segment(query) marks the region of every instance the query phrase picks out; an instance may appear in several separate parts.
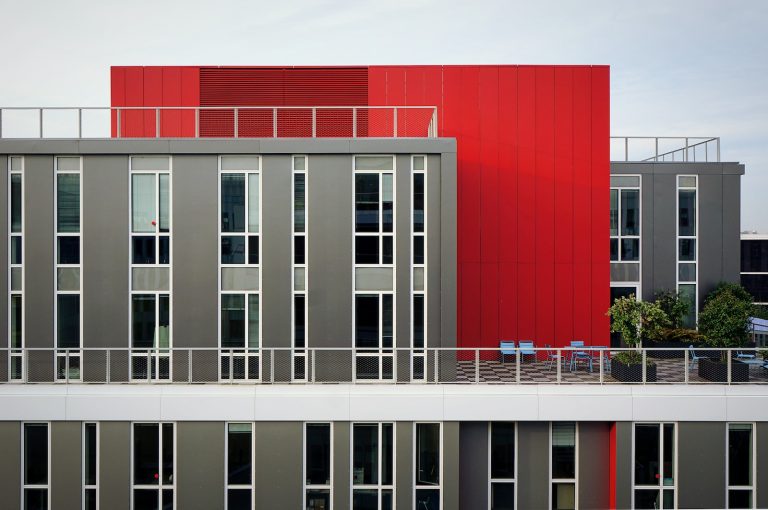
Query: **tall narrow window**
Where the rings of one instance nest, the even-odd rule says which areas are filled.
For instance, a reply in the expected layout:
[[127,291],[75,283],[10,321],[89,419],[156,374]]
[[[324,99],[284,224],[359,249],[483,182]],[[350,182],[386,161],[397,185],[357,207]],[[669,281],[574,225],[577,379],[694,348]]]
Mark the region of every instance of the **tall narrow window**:
[[577,506],[577,436],[576,432],[577,426],[575,422],[552,422],[551,427],[551,506],[552,510],[575,510]]
[[81,305],[81,245],[81,173],[82,157],[55,157],[56,177],[55,183],[56,217],[56,297],[55,302],[56,330],[56,380],[81,380],[81,326],[82,322]]
[[677,179],[678,189],[677,200],[678,204],[677,231],[677,290],[688,303],[688,310],[683,319],[685,327],[695,328],[697,323],[698,297],[697,286],[698,274],[697,265],[698,253],[697,249],[698,215],[698,181],[697,176],[689,176],[679,175]]
[[332,465],[331,461],[332,443],[332,428],[330,423],[306,423],[305,430],[304,473],[305,477],[304,490],[305,498],[303,507],[307,510],[332,510]]
[[219,184],[220,230],[219,234],[220,266],[220,376],[221,380],[257,380],[260,376],[259,364],[260,330],[260,289],[261,277],[260,266],[261,190],[260,157],[253,155],[221,155],[219,159]]
[[132,467],[132,510],[156,510],[160,508],[170,510],[175,509],[175,431],[173,423],[133,423]]
[[728,447],[727,456],[727,496],[729,509],[750,509],[755,508],[755,500],[754,493],[755,489],[753,468],[755,460],[755,445],[753,437],[753,424],[747,423],[728,423],[727,440]]
[[253,460],[254,456],[253,449],[253,425],[249,423],[228,423],[227,428],[227,483],[226,510],[251,510],[254,504],[253,483]]
[[634,286],[639,290],[641,281],[640,275],[641,255],[641,178],[637,175],[612,175],[611,179],[610,202],[610,241],[611,283],[620,283],[623,287]]
[[442,464],[441,458],[442,434],[440,423],[415,423],[415,430],[415,508],[426,510],[440,510],[442,506],[441,490]]
[[23,494],[22,509],[27,510],[50,510],[50,438],[49,423],[23,423],[23,453],[22,472]]
[[355,156],[355,263],[359,265],[390,265],[394,263],[394,158],[390,156]]
[[13,381],[23,381],[26,375],[24,350],[25,345],[24,330],[24,264],[24,202],[23,175],[24,157],[10,156],[9,161],[9,198],[9,237],[10,267],[9,290],[9,345],[10,349],[9,362],[9,378]]
[[98,423],[83,423],[83,510],[98,510],[99,506],[98,500],[99,492],[98,488],[99,472],[98,449],[99,451],[99,436]]
[[426,205],[426,170],[427,160],[426,156],[412,156],[412,250],[411,278],[412,292],[411,296],[412,310],[412,333],[411,345],[413,352],[411,359],[411,376],[413,380],[425,380],[427,376],[425,369],[426,363],[426,302],[427,247],[426,236],[427,228]]
[[390,293],[355,293],[355,330],[356,364],[356,379],[375,379],[380,380],[393,379],[394,314],[393,305],[394,296]]
[[307,170],[308,158],[304,156],[292,156],[293,172],[293,332],[293,380],[306,380],[308,367],[307,360],[308,335],[307,330],[308,317],[307,296],[308,280],[307,263],[308,259],[307,254],[308,243],[307,220]]
[[676,499],[675,495],[676,473],[676,437],[675,424],[669,423],[636,423],[634,428],[633,459],[634,463],[633,492],[633,509],[668,509],[675,508]]
[[352,484],[353,488],[352,499],[352,510],[391,510],[394,506],[394,423],[377,424],[372,422],[363,424],[353,424],[352,433]]
[[501,422],[492,422],[489,426],[490,447],[489,452],[490,475],[489,479],[490,487],[490,495],[489,504],[490,510],[514,510],[516,498],[515,494],[516,472],[515,423]]
[[131,323],[132,337],[132,349],[131,358],[132,378],[138,380],[149,379],[170,380],[171,333],[170,318],[170,295],[162,293],[143,294],[133,293],[131,301],[132,319]]

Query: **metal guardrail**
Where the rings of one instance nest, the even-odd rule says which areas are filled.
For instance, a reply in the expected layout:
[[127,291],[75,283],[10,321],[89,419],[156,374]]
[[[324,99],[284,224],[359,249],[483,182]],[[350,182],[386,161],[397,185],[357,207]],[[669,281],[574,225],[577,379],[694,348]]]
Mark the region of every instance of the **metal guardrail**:
[[[286,348],[236,349],[204,348],[137,349],[117,348],[58,349],[32,348],[0,350],[0,383],[85,383],[108,384],[137,383],[284,384],[349,384],[372,383],[419,384],[768,384],[768,349],[675,349],[663,348],[621,349],[587,346],[560,348],[523,348],[501,350],[497,348],[362,349],[348,348],[319,348],[297,349]],[[634,358],[634,364],[626,364],[629,352]]]
[[355,106],[257,107],[245,106],[175,107],[0,107],[0,138],[184,138],[333,138],[433,138],[438,137],[437,108],[433,106]]
[[611,136],[611,161],[638,162],[720,162],[720,137],[669,137],[633,136]]

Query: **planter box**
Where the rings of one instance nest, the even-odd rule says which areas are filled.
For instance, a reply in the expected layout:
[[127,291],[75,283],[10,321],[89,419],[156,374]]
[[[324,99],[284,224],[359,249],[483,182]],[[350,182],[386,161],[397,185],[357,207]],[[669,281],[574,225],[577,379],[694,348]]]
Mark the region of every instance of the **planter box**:
[[[723,383],[727,382],[727,365],[719,360],[703,358],[698,361],[698,375],[702,378],[714,382],[719,382]],[[736,360],[731,360],[731,382],[749,382],[749,365]]]
[[[622,382],[642,382],[642,364],[638,363],[638,364],[627,365],[615,359],[611,359],[611,376]],[[657,367],[654,363],[646,366],[646,382],[657,382]]]

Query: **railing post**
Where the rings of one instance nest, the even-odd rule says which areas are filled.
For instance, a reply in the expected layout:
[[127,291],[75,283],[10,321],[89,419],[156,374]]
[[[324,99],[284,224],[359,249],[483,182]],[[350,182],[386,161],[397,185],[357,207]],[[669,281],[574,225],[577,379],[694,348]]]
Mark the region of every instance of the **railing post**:
[[475,383],[479,383],[480,379],[480,353],[479,349],[475,349]]
[[720,139],[719,137],[715,140],[717,140],[716,144],[717,150],[717,162],[720,162]]
[[78,138],[82,138],[82,108],[78,108]]
[[116,117],[117,127],[116,132],[117,138],[121,138],[121,109],[117,108],[119,109],[116,109]]
[[277,108],[273,108],[273,138],[277,138],[278,134],[278,129],[277,112]]
[[238,138],[239,132],[239,119],[238,121],[239,114],[239,110],[238,108],[234,108],[234,138]]
[[685,384],[689,384],[689,356],[688,349],[684,349],[684,380]]
[[647,357],[647,353],[645,349],[643,349],[642,352],[641,360],[642,374],[642,383],[646,385],[647,379],[647,369],[646,365]]
[[152,357],[152,353],[150,348],[147,352],[147,382],[150,383],[152,378],[152,362],[151,364]]
[[398,121],[398,113],[397,115],[398,110],[397,107],[393,107],[393,137],[397,139],[398,133],[398,127],[397,129]]
[[520,359],[521,357],[521,352],[519,348],[518,348],[516,352],[515,365],[516,363],[516,373],[515,380],[516,384],[519,384],[521,379],[520,369],[521,369]]
[[194,109],[195,117],[195,138],[199,138],[200,136],[200,111],[199,107],[195,107]]
[[655,137],[655,156],[654,161],[657,162],[658,162],[659,150],[659,141],[658,137]]
[[562,348],[558,348],[556,352],[557,352],[557,356],[556,361],[557,361],[556,380],[557,384],[561,384],[562,370],[562,366],[564,361],[563,352]]
[[601,385],[604,383],[604,352],[601,348],[598,352],[599,356],[598,358],[599,360],[599,381]]
[[689,139],[687,136],[685,139],[685,145],[684,160],[686,163],[689,159],[688,150],[689,152]]
[[434,349],[434,381],[435,383],[439,382],[438,376],[439,370],[439,360],[438,349]]
[[0,109],[0,139],[2,139],[2,109]]
[[274,361],[274,348],[273,348],[271,349],[270,350],[270,383],[274,383],[275,364]]
[[306,350],[307,356],[311,357],[310,363],[311,371],[311,382],[314,383],[316,379],[315,378],[315,356],[313,352],[309,349]]
[[317,108],[313,106],[312,111],[312,137],[316,139],[316,118]]
[[628,154],[629,137],[625,137],[625,162],[628,161],[629,161]]
[[357,108],[353,106],[352,111],[352,134],[353,138],[357,138]]
[[39,108],[39,138],[43,139],[43,108]]
[[156,120],[156,138],[160,138],[160,108],[156,106],[155,110],[156,116],[155,122]]
[[731,356],[732,352],[729,348],[726,352],[727,372],[727,384],[731,385],[732,381],[732,375]]
[[192,365],[192,349],[188,349],[188,383],[192,384],[192,372],[193,374]]
[[[107,348],[106,353],[106,379],[105,383],[111,383],[111,350]],[[131,362],[130,351],[129,354],[129,361],[128,365],[129,375],[130,380],[130,372]]]

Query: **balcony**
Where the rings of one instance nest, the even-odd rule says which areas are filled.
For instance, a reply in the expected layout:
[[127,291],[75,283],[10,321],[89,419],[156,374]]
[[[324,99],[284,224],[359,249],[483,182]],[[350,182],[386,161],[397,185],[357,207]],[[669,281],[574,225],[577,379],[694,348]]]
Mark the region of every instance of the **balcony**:
[[283,107],[218,106],[212,107],[18,107],[0,108],[0,139],[97,139],[120,138],[434,138],[438,137],[437,108],[433,106],[354,106]]
[[720,162],[720,137],[691,137],[683,136],[677,137],[667,136],[663,137],[641,136],[612,136],[610,140],[610,160],[616,162]]

